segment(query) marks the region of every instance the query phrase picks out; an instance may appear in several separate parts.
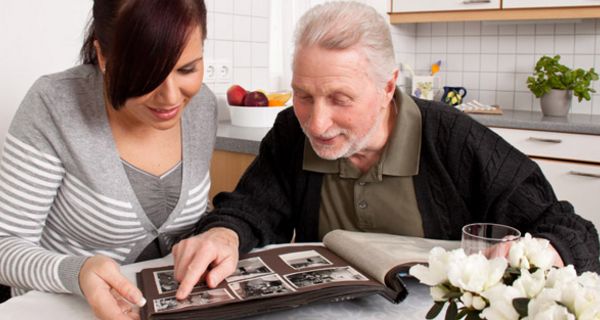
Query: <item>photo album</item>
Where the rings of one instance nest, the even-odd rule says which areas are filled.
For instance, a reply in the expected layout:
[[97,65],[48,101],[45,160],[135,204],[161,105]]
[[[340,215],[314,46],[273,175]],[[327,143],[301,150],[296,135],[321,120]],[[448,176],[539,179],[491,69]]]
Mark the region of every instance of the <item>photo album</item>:
[[145,269],[137,274],[138,284],[148,302],[140,311],[141,319],[226,319],[288,309],[315,302],[337,302],[377,293],[396,304],[406,297],[407,291],[401,280],[411,266],[418,263],[426,263],[429,251],[436,245],[450,250],[459,247],[460,243],[456,241],[445,241],[403,236],[335,230],[325,236],[322,244],[301,245],[297,244],[283,245],[258,250],[240,257],[236,271],[215,288],[208,288],[204,282],[199,282],[185,301],[174,298],[178,287],[172,266]]

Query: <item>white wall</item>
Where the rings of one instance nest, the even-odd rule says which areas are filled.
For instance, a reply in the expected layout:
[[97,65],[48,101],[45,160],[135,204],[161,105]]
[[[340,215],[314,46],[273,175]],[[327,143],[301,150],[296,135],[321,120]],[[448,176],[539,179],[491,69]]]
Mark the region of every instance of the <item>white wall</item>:
[[231,81],[227,82],[211,81],[204,81],[216,94],[219,102],[219,119],[228,119],[229,115],[226,106],[225,94],[229,86],[234,83],[242,85],[246,89],[251,91],[260,89],[268,91],[280,89],[271,85],[269,70],[270,59],[269,54],[270,32],[270,8],[271,0],[205,0],[208,13],[207,38],[204,55],[205,61],[218,60],[227,60],[232,63],[233,73]]
[[77,64],[78,56],[83,38],[84,29],[92,6],[92,0],[61,0],[51,1],[29,0],[3,0],[0,12],[0,146],[2,145],[11,120],[26,92],[35,80],[42,75],[61,71]]
[[[2,7],[0,11],[0,146],[2,145],[11,120],[27,90],[38,77],[45,74],[58,72],[77,65],[85,27],[93,4],[93,0],[58,0],[54,1],[32,0],[2,0]],[[270,0],[205,0],[208,12],[208,32],[205,47],[205,60],[226,59],[232,62],[233,74],[231,82],[224,83],[210,82],[206,84],[218,95],[221,106],[219,112],[221,118],[228,118],[227,110],[223,107],[225,92],[231,83],[238,83],[250,90],[262,89],[267,90],[280,90],[270,84],[269,65],[269,34]]]

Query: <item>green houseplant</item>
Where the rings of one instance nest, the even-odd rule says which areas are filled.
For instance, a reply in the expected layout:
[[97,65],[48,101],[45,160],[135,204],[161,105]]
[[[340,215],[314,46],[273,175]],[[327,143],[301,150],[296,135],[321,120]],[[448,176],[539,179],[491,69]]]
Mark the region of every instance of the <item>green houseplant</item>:
[[568,113],[573,95],[577,97],[580,103],[583,99],[589,101],[592,93],[596,92],[591,86],[592,81],[600,79],[593,67],[587,71],[580,68],[572,69],[560,63],[560,54],[553,57],[543,56],[538,60],[534,69],[534,75],[527,78],[528,87],[535,96],[541,99],[542,112],[546,115],[557,116],[564,116]]

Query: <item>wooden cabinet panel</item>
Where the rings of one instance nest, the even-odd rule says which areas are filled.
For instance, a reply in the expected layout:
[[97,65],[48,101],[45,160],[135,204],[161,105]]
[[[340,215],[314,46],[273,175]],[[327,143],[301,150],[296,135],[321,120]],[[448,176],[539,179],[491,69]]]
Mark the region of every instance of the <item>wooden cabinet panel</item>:
[[233,191],[240,178],[255,157],[253,154],[240,153],[218,150],[214,150],[213,157],[211,163],[211,168],[210,172],[211,176],[211,187],[209,193],[209,199],[212,199],[218,193],[224,191]]
[[592,6],[596,6],[600,5],[600,0],[571,0],[567,1],[563,0],[503,0],[502,7],[506,9],[515,8],[540,8],[563,7],[569,7]]
[[597,229],[600,230],[600,165],[592,165],[541,159],[534,159],[538,164],[546,177],[553,187],[558,199],[569,201],[574,207],[577,214],[593,222]]

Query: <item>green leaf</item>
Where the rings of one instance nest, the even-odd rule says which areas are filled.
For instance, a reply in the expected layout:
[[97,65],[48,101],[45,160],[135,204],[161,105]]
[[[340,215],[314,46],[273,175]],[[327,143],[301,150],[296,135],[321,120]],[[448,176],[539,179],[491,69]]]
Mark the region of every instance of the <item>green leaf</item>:
[[426,319],[432,319],[436,318],[443,308],[445,302],[435,302],[426,315]]
[[447,298],[449,300],[461,297],[463,293],[459,291],[450,291],[444,295],[444,298]]
[[479,312],[474,311],[470,313],[469,313],[466,318],[465,320],[481,320],[483,319],[479,316]]
[[[590,95],[589,91],[586,90],[583,94],[583,98],[588,101],[591,99],[591,95]],[[581,102],[581,99],[578,101]]]
[[569,84],[573,82],[575,78],[575,75],[570,71],[566,71],[564,75],[562,83],[563,82],[565,84]]
[[595,92],[592,87],[592,81],[598,81],[600,78],[593,67],[586,71],[582,68],[572,69],[560,63],[560,55],[555,55],[554,57],[546,56],[541,57],[536,63],[533,76],[527,78],[527,86],[534,95],[539,98],[553,89],[564,90],[572,90],[574,96],[576,96],[580,102],[584,99],[591,100],[591,93]]
[[445,320],[455,320],[458,312],[457,309],[457,305],[455,301],[451,301],[446,312]]
[[456,317],[456,319],[461,319],[469,314],[471,311],[470,309],[466,308],[462,307],[464,308],[460,308],[458,313]]
[[512,302],[513,306],[521,318],[527,316],[528,312],[528,304],[530,300],[529,298],[514,298]]

